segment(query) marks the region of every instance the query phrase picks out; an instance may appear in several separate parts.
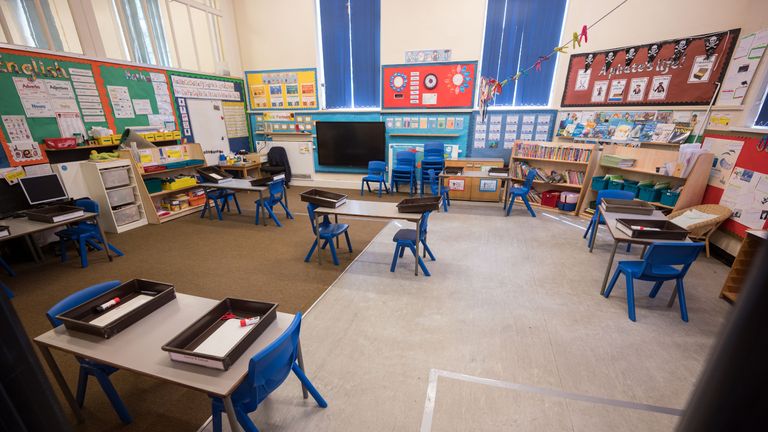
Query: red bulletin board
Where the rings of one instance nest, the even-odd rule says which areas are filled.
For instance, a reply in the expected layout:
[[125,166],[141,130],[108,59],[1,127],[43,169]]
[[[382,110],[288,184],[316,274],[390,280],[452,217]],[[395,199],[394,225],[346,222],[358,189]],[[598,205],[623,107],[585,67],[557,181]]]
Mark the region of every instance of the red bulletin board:
[[386,65],[382,66],[382,108],[471,108],[473,103],[476,69],[476,62],[452,62],[448,63],[432,63],[424,64]]
[[[740,153],[735,163],[735,167],[739,167],[761,173],[768,173],[768,152],[764,151],[759,151],[757,145],[760,141],[760,138],[749,138],[706,134],[705,137],[718,138],[732,140],[739,140],[744,142]],[[704,204],[719,204],[724,191],[722,188],[707,185],[702,202]],[[746,237],[746,230],[751,229],[729,218],[721,225],[720,229],[733,233],[741,237]],[[764,224],[763,229],[768,229],[768,221]]]
[[741,29],[725,31],[589,53],[571,55],[561,107],[655,105],[708,105],[716,91],[716,82],[721,81],[726,70]]

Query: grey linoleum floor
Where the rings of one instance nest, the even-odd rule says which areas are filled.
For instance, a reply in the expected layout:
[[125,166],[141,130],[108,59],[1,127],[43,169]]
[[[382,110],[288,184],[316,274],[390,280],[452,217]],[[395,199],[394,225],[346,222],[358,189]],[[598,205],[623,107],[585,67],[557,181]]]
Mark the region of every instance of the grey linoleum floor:
[[[394,248],[391,237],[403,223],[393,222],[384,229],[308,313],[302,327],[302,344],[308,375],[330,404],[326,410],[302,399],[298,382],[293,376],[251,416],[261,431],[603,431],[672,431],[705,362],[714,340],[732,307],[717,297],[728,268],[715,260],[701,257],[693,266],[686,280],[690,323],[682,322],[678,307],[666,308],[672,285],[665,286],[655,300],[647,297],[651,284],[640,282],[636,289],[638,322],[627,320],[625,282],[620,281],[609,300],[598,295],[610,248],[608,234],[602,233],[593,254],[588,253],[581,235],[586,221],[540,210],[536,219],[517,207],[509,218],[503,218],[498,206],[458,203],[447,213],[434,214],[429,223],[429,243],[438,260],[427,263],[433,277],[413,277],[413,256],[401,260],[395,274],[388,271]],[[630,256],[621,251],[616,259],[637,259],[638,247]]]

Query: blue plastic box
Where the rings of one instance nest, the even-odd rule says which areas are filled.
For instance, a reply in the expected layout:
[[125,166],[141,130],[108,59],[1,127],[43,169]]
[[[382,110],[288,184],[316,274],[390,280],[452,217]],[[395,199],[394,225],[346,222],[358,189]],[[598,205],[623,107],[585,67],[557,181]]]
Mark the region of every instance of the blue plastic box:
[[605,176],[596,176],[592,178],[591,183],[591,187],[593,190],[597,190],[597,191],[606,189],[608,186],[607,182],[604,177]]

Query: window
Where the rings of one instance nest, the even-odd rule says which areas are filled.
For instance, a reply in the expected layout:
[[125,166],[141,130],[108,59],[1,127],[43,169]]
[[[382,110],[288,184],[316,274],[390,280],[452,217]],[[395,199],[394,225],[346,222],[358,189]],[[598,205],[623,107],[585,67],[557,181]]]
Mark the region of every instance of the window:
[[[503,80],[514,75],[518,71],[529,67],[535,63],[539,57],[552,51],[554,47],[560,45],[563,24],[567,0],[541,0],[537,1],[517,0],[488,0],[481,72],[482,76]],[[541,64],[541,71],[532,71],[525,76],[506,85],[503,91],[490,105],[501,106],[548,106],[555,70],[555,56]]]
[[170,55],[160,17],[160,9],[159,0],[115,0],[117,11],[122,25],[122,29],[132,60],[141,63],[167,66],[171,66]]
[[176,52],[176,63],[179,67],[213,73],[221,74],[228,72],[223,52],[221,32],[221,24],[222,14],[218,8],[218,0],[161,0],[166,2],[167,8],[164,15],[171,33]]
[[8,43],[58,51],[82,53],[81,47],[67,0],[0,0],[0,28],[1,40]]
[[754,126],[757,127],[768,128],[768,90],[764,96],[760,110],[754,123]]
[[317,0],[319,14],[318,39],[321,44],[321,81],[324,85],[325,101],[325,108],[376,108],[380,106],[380,0]]

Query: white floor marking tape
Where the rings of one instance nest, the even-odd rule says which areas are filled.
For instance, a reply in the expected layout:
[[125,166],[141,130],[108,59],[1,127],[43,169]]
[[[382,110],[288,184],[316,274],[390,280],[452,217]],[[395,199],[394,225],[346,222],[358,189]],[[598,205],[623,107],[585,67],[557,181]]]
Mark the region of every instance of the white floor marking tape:
[[683,410],[661,406],[593,396],[563,391],[549,388],[533,386],[479,377],[431,368],[429,379],[421,428],[420,432],[431,432],[436,398],[438,377],[443,377],[457,380],[507,389],[578,401],[598,404],[675,416],[683,415]]

